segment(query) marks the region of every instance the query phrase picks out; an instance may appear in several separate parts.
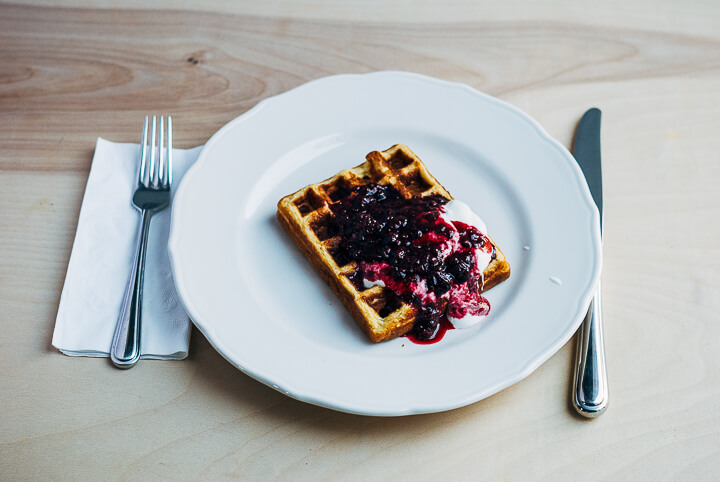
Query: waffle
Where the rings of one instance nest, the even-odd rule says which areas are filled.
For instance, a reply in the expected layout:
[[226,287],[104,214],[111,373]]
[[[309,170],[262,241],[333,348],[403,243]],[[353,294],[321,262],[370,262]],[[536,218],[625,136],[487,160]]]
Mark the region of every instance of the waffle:
[[[342,197],[350,189],[364,183],[391,184],[407,199],[437,194],[449,200],[453,198],[447,191],[428,171],[424,165],[406,145],[396,145],[383,152],[373,151],[366,156],[366,162],[354,168],[341,171],[333,177],[317,184],[312,184],[278,201],[277,219],[320,276],[333,290],[371,341],[380,342],[407,334],[412,328],[416,318],[416,309],[411,305],[401,302],[391,290],[378,286],[365,289],[357,287],[351,280],[357,269],[357,263],[345,260],[339,249],[340,238],[333,232],[333,213],[328,206]],[[496,256],[484,272],[483,292],[508,278],[510,274],[510,267],[498,246],[490,239],[495,249]]]

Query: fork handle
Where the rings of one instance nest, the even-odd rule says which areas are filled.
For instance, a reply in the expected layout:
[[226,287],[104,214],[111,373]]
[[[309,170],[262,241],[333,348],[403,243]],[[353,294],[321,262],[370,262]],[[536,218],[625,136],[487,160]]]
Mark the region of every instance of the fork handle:
[[133,367],[140,357],[142,302],[145,262],[150,219],[153,213],[149,210],[141,210],[141,217],[133,261],[133,265],[126,288],[110,351],[111,360],[116,367],[125,369]]
[[576,355],[577,361],[572,402],[577,412],[581,415],[588,418],[596,418],[606,410],[608,403],[608,382],[605,356],[601,306],[601,288],[598,282],[598,287],[578,333],[577,351]]

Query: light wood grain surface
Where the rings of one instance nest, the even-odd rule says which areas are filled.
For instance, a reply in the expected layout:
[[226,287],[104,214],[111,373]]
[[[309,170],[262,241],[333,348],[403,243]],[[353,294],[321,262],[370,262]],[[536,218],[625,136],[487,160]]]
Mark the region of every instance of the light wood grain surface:
[[[720,29],[720,3],[707,1],[503,2],[359,1],[188,1],[127,2],[123,8],[100,0],[0,4],[0,434],[0,480],[160,480],[164,479],[421,480],[716,480],[720,479]],[[197,331],[192,337],[190,358],[181,362],[144,362],[122,373],[103,359],[69,358],[50,347],[52,331],[96,138],[135,143],[143,114],[163,111],[175,116],[177,148],[203,144],[219,127],[264,99],[326,74],[405,70],[466,83],[524,109],[567,146],[579,116],[591,105],[603,109],[605,221],[603,288],[611,395],[609,412],[592,422],[576,417],[568,404],[575,344],[569,343],[527,379],[481,402],[446,413],[398,418],[378,418],[347,415],[295,401],[245,376],[222,359]]]

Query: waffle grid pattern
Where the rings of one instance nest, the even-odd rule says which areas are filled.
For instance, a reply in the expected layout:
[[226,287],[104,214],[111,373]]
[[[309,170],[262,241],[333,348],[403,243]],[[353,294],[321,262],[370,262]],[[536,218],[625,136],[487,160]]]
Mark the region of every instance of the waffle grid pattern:
[[373,151],[366,156],[366,162],[354,168],[342,171],[332,178],[309,186],[282,199],[278,205],[278,218],[291,236],[321,275],[340,297],[356,319],[359,314],[363,320],[361,326],[372,341],[381,341],[404,334],[411,328],[415,318],[414,310],[410,305],[400,302],[390,290],[377,286],[366,289],[358,289],[349,278],[356,272],[357,264],[344,259],[338,249],[339,237],[335,236],[334,219],[329,204],[342,198],[347,191],[358,185],[373,182],[380,184],[391,184],[406,198],[436,194],[452,199],[450,195],[427,170],[424,165],[406,145],[396,145],[383,152]]
[[[379,286],[374,286],[368,289],[358,288],[351,280],[357,269],[357,263],[344,259],[339,249],[340,240],[329,204],[343,198],[355,186],[372,182],[393,185],[406,199],[436,194],[449,199],[453,198],[438,181],[430,174],[425,166],[406,145],[396,145],[382,152],[374,151],[366,155],[366,162],[354,168],[341,171],[333,177],[322,182],[310,185],[279,200],[277,215],[278,220],[318,273],[329,285],[342,301],[358,324],[373,342],[388,340],[406,334],[412,327],[416,317],[414,307],[400,301],[392,291]],[[498,254],[502,257],[502,253],[495,247]],[[509,276],[509,265],[507,275],[497,282]]]

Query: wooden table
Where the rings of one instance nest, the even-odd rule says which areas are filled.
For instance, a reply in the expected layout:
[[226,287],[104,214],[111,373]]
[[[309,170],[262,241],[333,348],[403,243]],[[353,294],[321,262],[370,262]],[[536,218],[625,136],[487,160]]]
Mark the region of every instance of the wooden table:
[[[212,0],[193,6],[179,0],[156,1],[168,10],[150,11],[138,0],[128,8],[110,9],[107,2],[84,0],[57,2],[39,0],[0,6],[0,328],[0,480],[318,479],[363,480],[382,479],[711,480],[720,478],[720,84],[720,3],[698,1],[580,2],[574,0],[490,2],[314,1],[227,2]],[[176,148],[203,144],[216,130],[263,99],[325,75],[390,69],[405,70],[466,83],[518,106],[539,121],[558,140],[568,146],[578,117],[591,105],[603,109],[605,221],[603,288],[611,395],[609,412],[592,422],[576,416],[568,404],[575,343],[569,343],[527,379],[479,403],[445,413],[397,418],[377,418],[349,415],[295,401],[247,377],[222,359],[197,331],[192,338],[190,358],[181,362],[144,362],[122,373],[103,359],[69,358],[52,349],[50,340],[96,138],[135,143],[140,120],[147,112],[167,112],[176,117]]]

